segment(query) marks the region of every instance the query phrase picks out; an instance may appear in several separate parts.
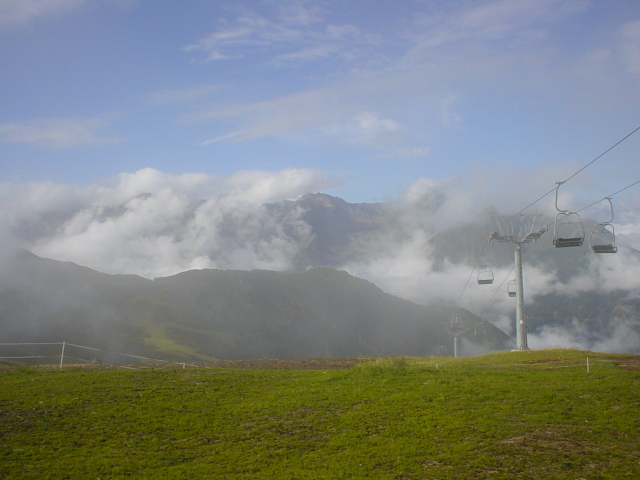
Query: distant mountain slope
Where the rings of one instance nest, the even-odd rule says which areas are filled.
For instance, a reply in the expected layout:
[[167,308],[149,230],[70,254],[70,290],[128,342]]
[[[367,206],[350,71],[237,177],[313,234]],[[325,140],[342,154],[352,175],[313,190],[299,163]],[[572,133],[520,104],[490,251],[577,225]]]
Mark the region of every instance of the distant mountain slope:
[[0,333],[2,341],[39,342],[61,342],[65,340],[101,348],[133,347],[145,333],[121,313],[121,307],[132,296],[144,294],[151,285],[151,281],[133,275],[107,275],[72,263],[40,258],[26,251],[19,251],[15,256],[4,261],[0,269]]
[[[301,358],[376,355],[428,355],[434,353],[440,344],[452,342],[443,331],[451,315],[451,310],[420,306],[385,293],[371,283],[330,268],[321,268],[291,272],[196,270],[152,281],[134,276],[105,275],[71,263],[43,259],[26,252],[22,252],[5,265],[0,281],[0,325],[3,341],[64,341],[129,353],[167,355],[178,358],[240,359],[247,358]],[[459,315],[468,328],[467,338],[485,350],[506,348],[507,336],[491,326],[486,337],[474,337],[474,327],[481,320],[468,312],[460,310]]]
[[[262,271],[227,271],[209,270],[193,271],[154,281],[156,294],[165,311],[164,321],[171,336],[192,347],[202,354],[226,358],[252,357],[329,357],[363,355],[427,355],[435,352],[443,334],[443,326],[450,318],[451,310],[420,306],[385,293],[371,283],[330,268],[317,268],[305,271],[282,272]],[[493,328],[490,336],[482,341],[487,348],[503,348],[506,337]],[[465,312],[466,322],[472,326],[480,320]],[[188,321],[183,315],[189,311]]]
[[[325,194],[306,195],[297,201],[283,202],[269,206],[274,212],[300,208],[304,211],[304,220],[311,228],[313,241],[298,252],[296,263],[298,268],[321,265],[348,269],[352,266],[366,278],[384,281],[385,271],[366,270],[368,265],[382,259],[379,265],[393,265],[395,251],[408,247],[418,265],[423,262],[418,278],[426,269],[436,274],[456,271],[455,266],[464,266],[464,270],[483,265],[508,272],[514,264],[514,248],[512,244],[488,240],[492,230],[499,230],[501,235],[519,235],[546,225],[549,230],[536,241],[523,247],[527,326],[529,334],[543,336],[550,345],[579,345],[583,348],[604,348],[632,353],[640,352],[640,301],[636,289],[640,251],[628,245],[621,246],[617,255],[596,255],[589,249],[589,235],[596,222],[588,217],[583,218],[586,237],[582,248],[553,248],[554,217],[535,216],[518,217],[500,217],[489,211],[479,214],[476,220],[446,223],[447,217],[438,214],[444,199],[427,197],[418,209],[406,210],[399,204],[351,204]],[[483,312],[493,322],[506,311],[490,308],[499,302],[477,302],[468,308],[477,313]],[[506,274],[490,287],[481,287],[499,296],[506,295],[506,283],[497,291]],[[420,301],[442,303],[436,295],[425,295]],[[530,288],[532,276],[538,279],[537,289]],[[442,297],[452,299],[451,292],[443,291]],[[515,318],[515,302],[512,311],[505,314]],[[407,298],[418,298],[414,290]]]
[[360,240],[377,231],[387,223],[389,216],[389,212],[383,204],[377,203],[370,204],[366,203],[351,204],[339,198],[324,194],[319,193],[306,195],[296,201],[288,201],[271,204],[267,206],[273,214],[281,218],[285,218],[291,210],[300,209],[304,212],[302,218],[311,227],[312,235],[311,240],[300,252],[294,262],[297,267],[301,269],[311,266],[339,266],[352,259],[359,253],[358,244]]
[[[7,340],[74,341],[106,348],[138,352],[228,358],[253,358],[261,356],[287,356],[400,353],[421,355],[433,353],[440,343],[447,344],[451,354],[451,336],[441,334],[451,310],[396,303],[369,283],[328,270],[306,269],[320,267],[343,269],[374,282],[387,290],[416,302],[437,305],[462,305],[511,332],[514,326],[515,300],[507,298],[506,287],[514,261],[512,244],[487,241],[493,228],[508,228],[517,233],[531,217],[501,219],[486,212],[469,220],[452,218],[442,197],[428,195],[420,203],[351,203],[325,194],[309,194],[298,199],[263,205],[249,235],[237,234],[251,215],[218,219],[220,238],[209,231],[212,250],[197,251],[207,265],[234,265],[233,261],[216,263],[216,259],[238,256],[241,266],[231,268],[253,268],[252,258],[268,262],[281,255],[277,268],[296,268],[295,272],[193,271],[154,281],[135,276],[105,275],[77,265],[39,258],[25,252],[0,267],[0,335]],[[559,345],[640,353],[640,300],[637,293],[640,252],[627,244],[615,255],[594,255],[588,247],[556,249],[552,243],[553,218],[536,218],[536,229],[547,223],[550,229],[536,242],[523,246],[527,328],[531,338],[539,337],[550,346]],[[472,267],[482,264],[495,269],[496,284],[475,288]],[[132,263],[173,261],[150,248],[151,254]],[[123,207],[104,210],[104,221],[128,211]],[[183,233],[179,228],[167,241],[174,247]],[[589,232],[593,221],[585,217],[585,232]],[[51,220],[51,231],[63,228]],[[492,348],[503,344],[487,341]],[[185,258],[192,254],[187,244]],[[329,287],[343,284],[343,290]]]

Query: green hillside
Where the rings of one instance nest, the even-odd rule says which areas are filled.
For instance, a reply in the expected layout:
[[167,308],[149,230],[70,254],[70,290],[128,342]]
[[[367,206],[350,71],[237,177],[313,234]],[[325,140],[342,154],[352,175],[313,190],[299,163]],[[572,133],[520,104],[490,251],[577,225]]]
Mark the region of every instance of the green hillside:
[[147,478],[394,479],[619,479],[640,477],[640,414],[640,356],[606,355],[575,351],[540,351],[497,354],[467,359],[386,357],[362,362],[350,368],[303,370],[224,369],[220,368],[123,370],[86,368],[49,369],[0,366],[0,456],[0,479],[115,478]]
[[[371,283],[331,268],[318,268],[291,272],[197,270],[151,281],[135,276],[107,275],[70,263],[43,259],[23,251],[5,270],[0,280],[0,336],[2,342],[66,342],[110,351],[184,361],[260,358],[301,358],[396,355],[422,356],[436,353],[439,345],[452,343],[452,337],[445,332],[453,312],[450,308],[425,307],[387,294]],[[466,328],[465,339],[475,352],[505,349],[509,341],[505,334],[489,324],[484,336],[475,336],[475,328],[482,320],[466,310],[455,311]],[[96,360],[111,363],[109,356],[96,354]]]
[[[190,346],[200,355],[219,358],[301,358],[376,355],[424,355],[435,352],[451,315],[451,309],[430,308],[411,303],[385,293],[374,285],[343,272],[328,268],[317,268],[304,271],[281,272],[265,271],[231,271],[205,270],[188,272],[154,281],[154,300],[160,307],[167,334],[181,343]],[[506,337],[494,328],[486,338],[473,338],[473,326],[481,320],[467,312],[460,312],[467,325],[470,339],[494,350],[504,348]]]

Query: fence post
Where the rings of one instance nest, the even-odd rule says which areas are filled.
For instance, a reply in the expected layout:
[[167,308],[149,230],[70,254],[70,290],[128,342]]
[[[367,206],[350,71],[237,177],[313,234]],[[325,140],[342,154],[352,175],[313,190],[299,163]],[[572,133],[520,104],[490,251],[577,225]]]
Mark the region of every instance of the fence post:
[[588,374],[590,370],[589,365],[589,357],[587,357],[586,360],[586,366],[587,372]]
[[66,342],[64,341],[63,340],[62,347],[60,362],[60,369],[64,368],[63,367],[64,355],[65,346]]

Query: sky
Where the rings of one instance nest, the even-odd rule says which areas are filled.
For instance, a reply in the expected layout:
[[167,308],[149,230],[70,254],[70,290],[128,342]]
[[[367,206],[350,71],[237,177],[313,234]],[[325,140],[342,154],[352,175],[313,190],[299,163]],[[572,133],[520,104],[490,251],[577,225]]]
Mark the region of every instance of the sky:
[[[506,165],[521,168],[525,177],[529,169],[548,163],[550,185],[562,179],[560,165],[581,166],[640,125],[640,4],[636,1],[535,0],[441,1],[403,0],[392,2],[273,0],[258,1],[82,0],[0,0],[0,183],[50,182],[83,185],[112,181],[121,174],[152,168],[167,174],[200,173],[223,178],[244,170],[274,172],[295,168],[321,175],[315,188],[352,202],[370,202],[396,197],[422,176],[438,180],[459,177],[480,166],[488,171]],[[603,195],[638,173],[636,151],[640,143],[637,139],[616,157],[608,158]]]
[[[612,194],[620,249],[640,248],[640,185],[629,186],[640,179],[640,4],[637,0],[399,0],[395,1],[215,0],[0,0],[0,243],[22,246],[41,256],[74,262],[108,273],[133,273],[152,278],[195,268],[286,269],[312,233],[296,211],[280,225],[261,206],[319,191],[353,202],[387,202],[403,213],[404,243],[381,237],[375,259],[341,267],[399,296],[426,304],[434,300],[428,292],[444,292],[448,302],[455,302],[469,273],[469,265],[450,265],[437,272],[428,256],[429,238],[437,232],[478,219],[491,207],[510,215],[534,203],[526,213],[555,214],[553,187],[568,178],[558,191],[560,209],[578,210],[595,202],[584,214],[607,219],[608,205],[598,201]],[[569,293],[622,284],[637,289],[638,258],[621,255],[591,260],[592,284],[585,277],[563,282],[532,264],[526,268],[531,293],[543,293],[552,287]],[[446,198],[438,212],[425,212],[424,205],[439,197]],[[548,332],[570,343],[580,333]],[[467,306],[484,299],[471,291]]]

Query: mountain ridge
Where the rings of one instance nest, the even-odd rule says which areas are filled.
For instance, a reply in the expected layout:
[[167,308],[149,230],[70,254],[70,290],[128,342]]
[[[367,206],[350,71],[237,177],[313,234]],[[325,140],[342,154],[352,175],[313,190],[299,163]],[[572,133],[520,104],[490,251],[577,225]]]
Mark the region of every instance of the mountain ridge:
[[[66,341],[114,351],[125,351],[142,355],[160,355],[192,359],[302,358],[395,355],[423,356],[433,354],[445,339],[443,328],[452,310],[419,305],[384,292],[372,283],[329,267],[284,272],[201,269],[150,280],[135,276],[108,275],[68,262],[61,262],[21,253],[5,271],[0,287],[0,320],[4,341]],[[467,338],[485,351],[500,349],[510,340],[494,326],[485,338]],[[482,320],[462,309],[458,314],[471,329]]]
[[[245,221],[252,221],[252,214],[221,217],[223,234],[220,246],[212,239],[211,250],[198,251],[205,263],[215,264],[232,249],[228,257],[248,255],[259,264],[265,258],[272,260],[271,252],[285,244],[287,248],[275,253],[289,256],[276,265],[288,271],[305,271],[310,268],[329,267],[356,273],[358,277],[371,279],[384,290],[423,305],[450,305],[463,305],[509,332],[513,322],[505,290],[493,303],[481,301],[493,289],[495,297],[501,279],[496,277],[495,286],[476,291],[468,271],[472,265],[486,265],[506,275],[513,262],[513,246],[487,241],[499,217],[455,221],[447,225],[446,198],[442,195],[427,195],[404,211],[401,203],[352,204],[324,193],[315,193],[297,199],[265,204],[259,209],[260,219],[252,225],[251,235],[235,234]],[[530,335],[546,334],[550,342],[570,340],[570,345],[585,348],[600,345],[605,337],[626,337],[624,352],[640,352],[640,300],[625,280],[624,270],[638,265],[639,252],[630,246],[621,246],[618,254],[595,258],[588,248],[555,249],[550,230],[537,241],[524,247],[525,281],[527,291],[525,311]],[[34,271],[31,277],[24,276],[31,268],[27,258],[12,275],[0,270],[0,278],[12,277],[11,293],[0,291],[0,311],[10,312],[4,322],[13,329],[16,315],[25,317],[25,324],[50,325],[52,316],[63,315],[56,323],[80,325],[93,303],[101,307],[89,317],[105,317],[107,324],[119,324],[140,342],[144,338],[151,352],[158,344],[175,347],[176,352],[194,354],[198,349],[173,340],[176,335],[186,338],[198,336],[200,329],[188,330],[173,318],[166,318],[172,307],[157,293],[161,285],[171,283],[165,276],[156,285],[149,279],[132,275],[93,276],[85,268],[67,263],[54,273]],[[251,298],[237,304],[238,311],[259,311]],[[57,287],[57,299],[48,299],[47,309],[39,305],[38,298],[50,296],[52,285]],[[204,318],[193,303],[179,307],[197,317]],[[314,318],[313,310],[292,301],[291,308],[301,309],[307,317]],[[470,288],[463,290],[468,296],[445,290],[463,286],[465,277]],[[126,339],[115,330],[111,335],[115,344]],[[158,326],[149,310],[165,320],[165,326]],[[268,288],[264,287],[244,294],[262,296]],[[531,273],[538,277],[537,290],[532,288]],[[272,304],[271,314],[282,309],[282,304]],[[414,275],[406,284],[403,269]],[[232,355],[232,344],[225,344],[223,350]],[[428,282],[432,275],[448,282]],[[109,214],[122,215],[127,211],[124,207]],[[263,345],[264,355],[274,355],[273,351]],[[95,334],[101,332],[98,322],[92,325]],[[42,265],[55,260],[38,261],[30,261]],[[38,295],[30,289],[32,285],[40,289]],[[455,274],[460,281],[453,282],[449,277]],[[298,355],[290,345],[287,352]],[[218,341],[227,334],[219,331]],[[229,278],[243,275],[227,273]],[[516,228],[530,228],[523,223]],[[257,278],[264,274],[252,273]]]

